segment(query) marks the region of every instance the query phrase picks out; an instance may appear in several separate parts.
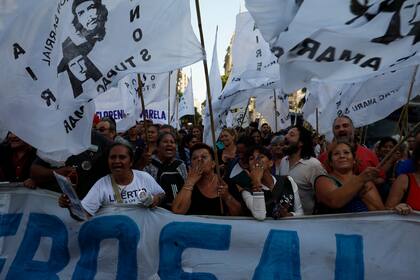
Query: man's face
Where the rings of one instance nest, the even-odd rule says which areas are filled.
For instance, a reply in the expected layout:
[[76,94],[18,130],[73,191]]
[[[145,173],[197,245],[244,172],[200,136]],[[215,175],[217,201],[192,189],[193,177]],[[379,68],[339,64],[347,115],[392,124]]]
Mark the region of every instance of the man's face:
[[97,20],[98,17],[97,13],[97,9],[93,1],[85,1],[87,2],[83,2],[76,7],[75,10],[76,15],[79,22],[85,29],[89,31],[94,30],[97,26],[98,25]]
[[333,127],[333,132],[334,136],[337,141],[345,141],[351,143],[353,143],[354,139],[354,129],[350,120],[347,118],[340,117],[335,120]]
[[299,152],[299,150],[301,146],[301,144],[299,140],[300,138],[300,133],[298,129],[297,128],[293,128],[289,130],[285,137],[283,150],[284,154],[289,155],[295,154],[295,153]]
[[73,74],[79,81],[83,82],[87,80],[87,72],[86,74],[87,68],[85,62],[85,58],[82,56],[80,55],[76,57],[69,61],[68,65],[69,69]]
[[110,130],[110,123],[106,121],[100,121],[96,126],[96,130],[101,134],[107,138],[111,140],[112,140],[115,138],[116,134],[114,131]]
[[263,124],[261,128],[261,132],[264,134],[268,134],[271,130],[270,126],[267,124]]

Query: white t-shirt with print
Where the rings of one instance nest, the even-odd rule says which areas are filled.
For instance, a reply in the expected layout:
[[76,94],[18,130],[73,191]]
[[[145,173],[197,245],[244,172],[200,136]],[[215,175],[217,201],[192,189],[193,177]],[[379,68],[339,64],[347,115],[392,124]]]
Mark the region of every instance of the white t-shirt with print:
[[[164,191],[158,184],[152,176],[145,172],[136,170],[132,170],[134,176],[132,182],[126,186],[116,185],[119,187],[122,200],[124,204],[136,204],[140,203],[138,196],[138,193],[142,190],[146,191],[146,193],[151,193],[152,195],[163,194]],[[101,206],[119,203],[116,200],[113,188],[110,175],[107,175],[98,180],[89,191],[85,198],[81,202],[84,209],[91,215],[95,214]]]

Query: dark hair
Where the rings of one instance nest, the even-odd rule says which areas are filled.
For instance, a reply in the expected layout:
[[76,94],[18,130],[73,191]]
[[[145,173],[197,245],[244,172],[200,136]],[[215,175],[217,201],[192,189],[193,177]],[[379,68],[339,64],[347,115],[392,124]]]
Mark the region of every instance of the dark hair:
[[215,157],[214,152],[212,148],[206,144],[202,143],[198,143],[191,147],[190,152],[191,159],[194,152],[195,151],[200,149],[204,149],[206,150],[210,153],[212,160],[215,160]]
[[176,142],[176,138],[175,134],[174,134],[171,132],[166,132],[159,134],[157,141],[157,145],[158,147],[160,143],[163,139],[165,137],[168,135],[172,136],[175,142]]
[[114,147],[121,146],[125,147],[128,151],[129,156],[131,161],[134,161],[134,153],[133,149],[129,143],[121,142],[114,142],[109,148],[107,152],[107,158],[109,158],[109,155],[111,151]]
[[[81,34],[89,42],[101,41],[104,37],[106,32],[105,31],[105,23],[107,20],[108,12],[105,6],[101,2],[101,0],[75,0],[72,5],[72,12],[74,17],[72,22],[77,32]],[[79,21],[78,17],[75,11],[77,6],[84,2],[88,1],[92,1],[94,4],[94,6],[97,10],[97,20],[98,24],[96,28],[92,31],[86,30],[83,26]],[[90,47],[93,48],[93,45]]]
[[182,140],[182,146],[184,147],[192,141],[195,136],[191,134],[188,134],[184,136]]
[[302,159],[308,159],[315,156],[313,145],[312,134],[309,130],[303,127],[304,126],[296,125],[298,126],[294,126],[291,128],[296,128],[299,132],[299,142],[301,142],[302,146],[300,155]]
[[108,122],[110,125],[109,129],[112,131],[116,132],[116,121],[111,117],[105,117],[100,120],[101,121]]
[[264,146],[259,145],[251,147],[247,150],[245,157],[247,162],[249,159],[253,154],[256,150],[257,151],[261,154],[265,155],[269,160],[272,160],[272,155],[270,151],[266,148]]
[[253,145],[253,141],[248,137],[246,136],[242,136],[236,141],[236,145],[240,144],[244,144],[245,146],[250,147]]
[[398,141],[393,138],[388,136],[386,137],[381,138],[378,145],[378,149],[382,148],[386,143],[391,142],[394,146],[397,145]]

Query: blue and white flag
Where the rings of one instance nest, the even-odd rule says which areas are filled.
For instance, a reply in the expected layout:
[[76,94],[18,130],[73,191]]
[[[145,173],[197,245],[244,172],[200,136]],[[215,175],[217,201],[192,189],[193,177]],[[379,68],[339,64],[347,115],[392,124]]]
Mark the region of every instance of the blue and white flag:
[[[87,102],[108,90],[122,78],[131,73],[161,73],[187,66],[203,59],[203,50],[192,29],[190,20],[190,0],[180,0],[129,1],[121,0],[74,0],[62,1],[40,0],[35,1],[17,0],[0,0],[0,55],[1,59],[0,76],[0,117],[4,122],[6,129],[11,130],[22,139],[40,150],[47,152],[67,150],[75,155],[90,146],[90,128],[94,110],[87,111]],[[83,123],[89,131],[79,131]]]

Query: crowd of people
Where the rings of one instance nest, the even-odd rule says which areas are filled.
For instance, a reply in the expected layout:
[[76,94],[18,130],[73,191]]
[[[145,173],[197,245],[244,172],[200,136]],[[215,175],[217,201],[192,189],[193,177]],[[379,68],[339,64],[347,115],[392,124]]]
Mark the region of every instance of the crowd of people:
[[[92,148],[78,155],[72,156],[64,163],[52,162],[11,132],[0,146],[0,181],[14,182],[31,189],[39,188],[61,193],[53,172],[69,178],[88,216],[92,216],[103,206],[117,203],[136,204],[152,208],[159,206],[178,214],[196,215],[251,216],[261,221],[269,217],[275,219],[292,216],[361,212],[392,209],[401,214],[407,214],[414,210],[420,211],[420,131],[408,137],[404,144],[391,137],[383,137],[371,150],[357,141],[352,121],[348,116],[339,116],[331,125],[334,138],[329,144],[325,139],[302,125],[297,125],[278,132],[273,132],[268,124],[257,125],[253,123],[247,128],[224,128],[219,136],[215,151],[203,142],[202,126],[195,126],[177,131],[172,126],[154,124],[150,121],[140,122],[123,134],[116,133],[116,122],[112,118],[95,119],[92,131]],[[70,199],[62,193],[59,199],[60,207],[70,207]]]

